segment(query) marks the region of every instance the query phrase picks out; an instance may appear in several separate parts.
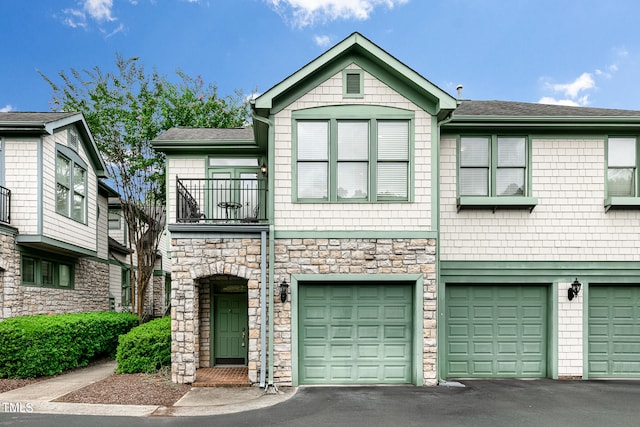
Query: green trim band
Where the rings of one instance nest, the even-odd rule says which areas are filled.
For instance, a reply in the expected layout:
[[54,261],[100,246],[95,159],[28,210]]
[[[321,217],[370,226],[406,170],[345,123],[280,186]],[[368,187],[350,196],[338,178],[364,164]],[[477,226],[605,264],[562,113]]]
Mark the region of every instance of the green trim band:
[[275,239],[282,239],[305,238],[348,238],[393,239],[437,239],[437,232],[433,231],[416,230],[410,231],[386,231],[364,230],[347,231],[341,230],[316,230],[312,231],[302,230],[288,230],[284,231],[275,231]]

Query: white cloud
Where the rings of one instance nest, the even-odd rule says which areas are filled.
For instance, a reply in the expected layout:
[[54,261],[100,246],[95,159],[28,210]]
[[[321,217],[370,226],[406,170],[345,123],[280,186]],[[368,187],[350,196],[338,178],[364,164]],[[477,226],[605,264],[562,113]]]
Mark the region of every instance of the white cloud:
[[380,6],[385,6],[390,9],[397,5],[404,4],[410,0],[264,0],[286,20],[291,22],[293,26],[301,28],[312,25],[317,22],[324,22],[344,19],[367,20],[375,9]]
[[564,84],[556,84],[552,85],[553,90],[557,92],[562,92],[566,96],[572,98],[576,98],[580,92],[591,89],[595,87],[595,82],[591,73],[587,73],[585,72],[572,82]]
[[558,105],[569,106],[581,106],[578,102],[568,99],[556,99],[552,97],[551,97],[546,96],[541,98],[538,102],[538,103],[543,104]]
[[314,35],[314,40],[317,45],[321,47],[326,47],[330,45],[331,44],[331,40],[329,36],[325,35],[321,35],[321,36],[316,35],[315,37]]
[[14,110],[14,107],[12,105],[8,104],[6,106],[2,107],[0,107],[0,112],[9,112]]
[[93,19],[99,22],[106,21],[113,21],[116,19],[112,16],[113,0],[85,0],[83,8],[89,15]]

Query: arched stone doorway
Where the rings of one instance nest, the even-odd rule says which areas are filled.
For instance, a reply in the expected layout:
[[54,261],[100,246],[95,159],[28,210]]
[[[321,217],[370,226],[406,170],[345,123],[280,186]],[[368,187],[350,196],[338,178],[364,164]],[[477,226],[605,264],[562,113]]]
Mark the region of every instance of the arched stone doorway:
[[217,275],[200,279],[198,283],[199,295],[200,340],[199,345],[199,368],[219,366],[238,365],[247,366],[248,362],[249,334],[248,306],[248,280],[240,277],[227,275]]

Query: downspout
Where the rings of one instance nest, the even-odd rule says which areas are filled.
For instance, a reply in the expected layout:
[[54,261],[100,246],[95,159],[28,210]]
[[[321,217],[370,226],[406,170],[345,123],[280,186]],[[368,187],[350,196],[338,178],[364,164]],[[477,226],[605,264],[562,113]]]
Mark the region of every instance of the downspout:
[[[270,388],[275,388],[273,384],[273,335],[274,331],[273,312],[274,290],[273,292],[274,278],[274,243],[273,238],[269,238],[268,265],[268,286],[267,284],[266,259],[267,255],[266,246],[266,232],[263,231],[261,245],[262,260],[261,295],[261,364],[260,387],[265,388],[265,392],[268,392]],[[268,147],[273,145],[275,134],[274,128],[272,120],[259,116],[252,111],[252,118],[268,126]],[[269,235],[273,237],[274,227],[272,222],[273,216],[273,190],[267,192],[269,196],[268,201],[267,218],[271,218],[269,226]],[[273,171],[274,163],[274,158],[267,153],[268,171]],[[268,181],[267,190],[273,189],[274,180],[273,173],[268,173]],[[266,297],[267,291],[266,287],[268,287],[269,300],[268,301],[268,331],[269,329],[268,346],[266,337],[267,331],[267,304]],[[268,352],[268,371],[269,373],[268,384],[266,382],[267,357]]]
[[[441,234],[440,213],[440,202],[441,194],[440,190],[441,166],[440,154],[442,133],[442,126],[450,122],[453,118],[453,110],[448,115],[441,120],[437,122],[437,128],[436,161],[437,178],[436,197],[436,287],[436,293],[437,297],[436,308],[436,352],[437,356],[436,367],[436,380],[439,385],[447,382],[441,377],[443,360],[442,353],[445,345],[444,340],[444,318],[441,323],[440,315],[444,316],[444,286],[441,281],[440,266],[441,262],[440,241]],[[460,105],[459,99],[456,105]]]
[[265,308],[266,302],[266,288],[267,286],[266,281],[267,277],[266,268],[267,264],[266,240],[267,238],[266,231],[261,231],[261,292],[260,296],[261,318],[261,328],[260,332],[261,350],[261,355],[260,388],[265,388],[265,383],[266,371],[264,367],[266,366],[266,354],[264,350],[265,349],[266,337],[265,316],[266,312]]

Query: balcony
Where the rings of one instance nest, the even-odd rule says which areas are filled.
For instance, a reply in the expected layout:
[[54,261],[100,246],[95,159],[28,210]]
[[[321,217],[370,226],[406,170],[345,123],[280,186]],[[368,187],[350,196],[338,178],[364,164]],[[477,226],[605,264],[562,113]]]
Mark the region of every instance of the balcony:
[[236,226],[263,224],[268,223],[266,206],[267,196],[266,180],[258,178],[206,178],[194,179],[176,177],[176,206],[175,223],[180,224],[236,225]]
[[0,223],[4,223],[9,224],[10,222],[11,192],[11,191],[4,187],[0,186]]

